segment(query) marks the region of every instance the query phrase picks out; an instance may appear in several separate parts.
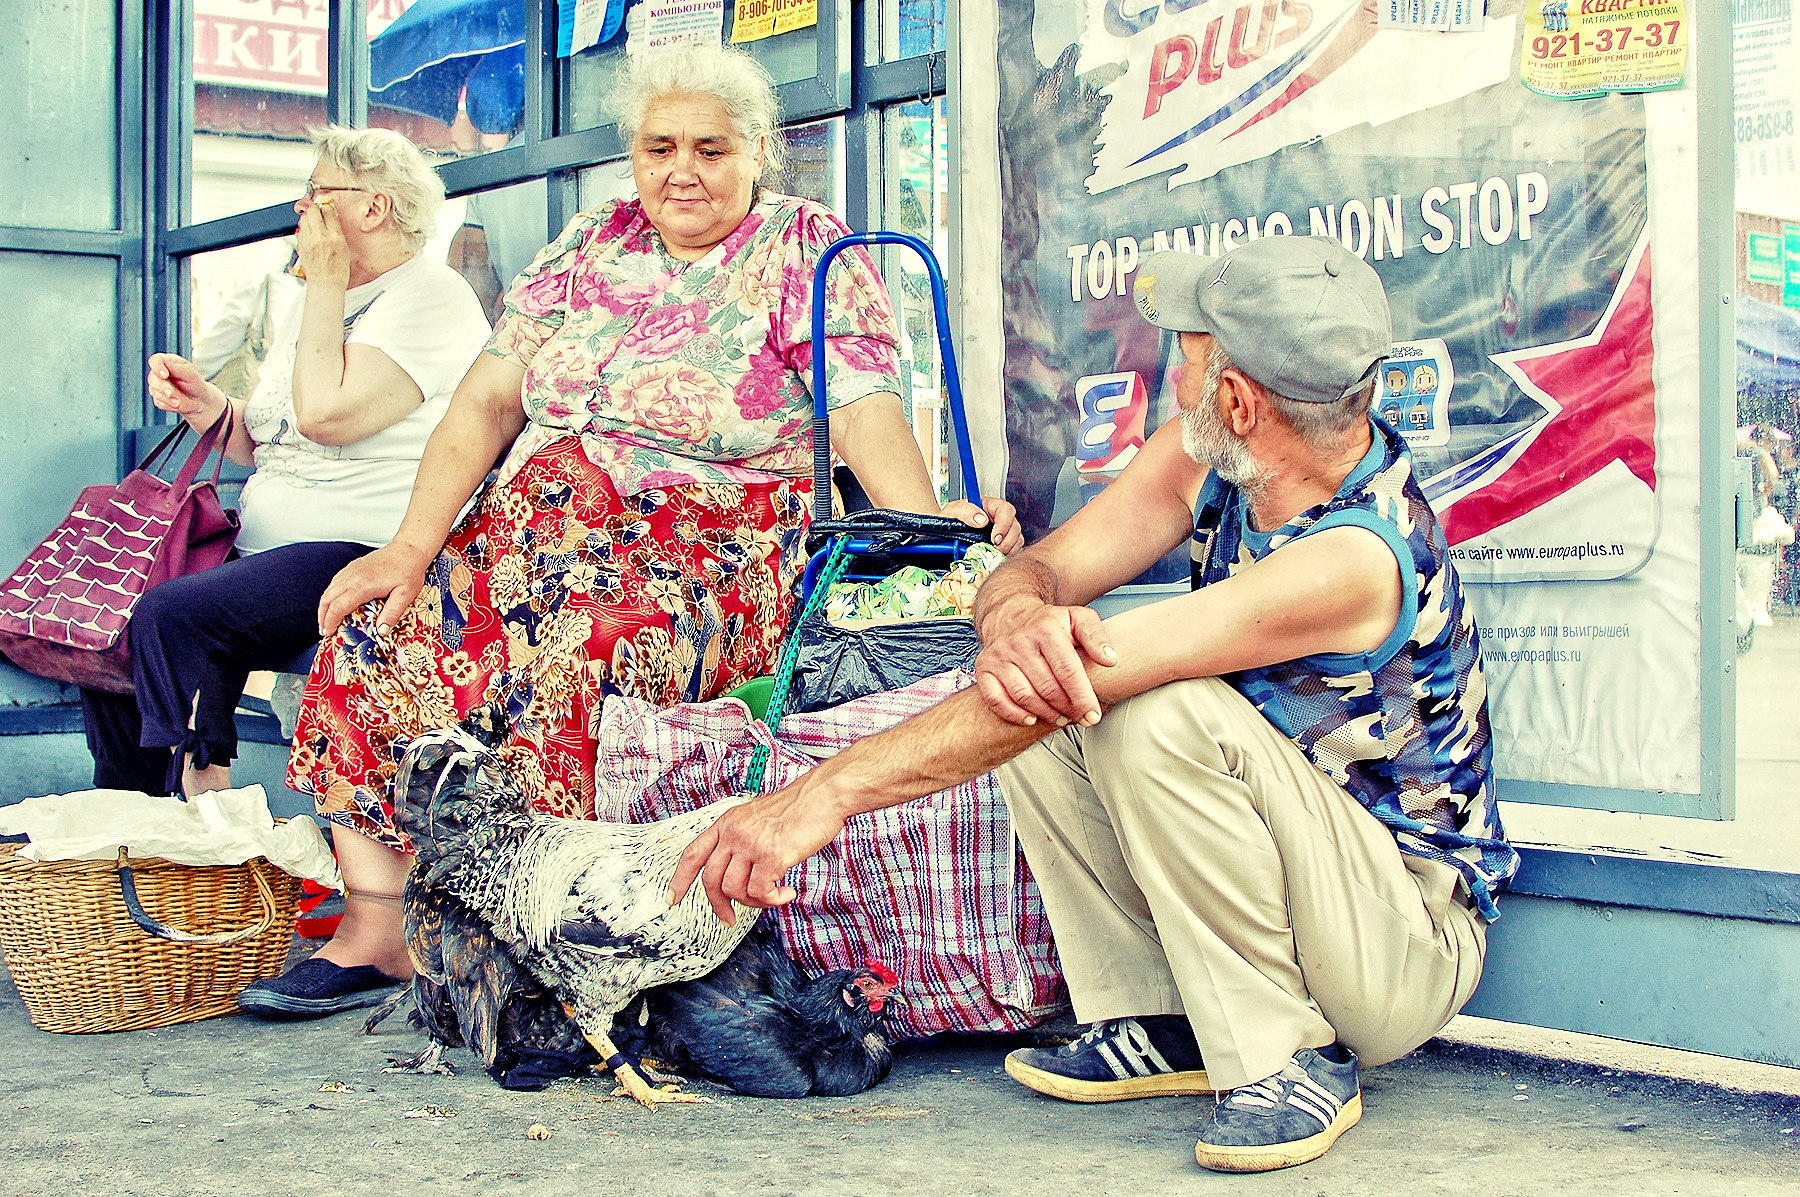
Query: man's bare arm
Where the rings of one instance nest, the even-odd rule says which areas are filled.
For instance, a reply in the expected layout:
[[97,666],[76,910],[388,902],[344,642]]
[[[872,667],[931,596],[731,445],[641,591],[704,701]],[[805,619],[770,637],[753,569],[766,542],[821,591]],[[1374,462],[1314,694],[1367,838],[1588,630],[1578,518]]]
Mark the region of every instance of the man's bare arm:
[[1110,666],[1115,659],[1097,615],[1084,604],[1134,578],[1190,536],[1194,500],[1206,472],[1181,447],[1180,420],[1172,420],[1152,436],[1124,473],[1062,526],[996,571],[979,592],[974,616],[984,649],[976,664],[977,686],[992,708],[1006,721],[1027,727],[1041,721],[1060,726],[1075,721],[1090,725],[1100,717],[1100,702],[1088,679],[1087,665]]
[[[1370,652],[1390,636],[1400,611],[1401,583],[1394,553],[1372,531],[1343,527],[1297,541],[1231,578],[1188,595],[1124,612],[1102,625],[1117,654],[1118,664],[1084,666],[1100,702],[1109,705],[1175,680],[1223,674],[1324,652]],[[787,870],[835,839],[849,816],[909,801],[979,776],[1016,756],[1057,728],[1050,720],[1024,726],[1004,719],[976,690],[966,690],[886,732],[860,741],[783,789],[728,812],[684,852],[672,883],[672,899],[680,901],[696,878],[703,879],[710,901],[723,920],[730,921],[732,899],[754,906],[782,905],[796,895],[782,883]]]

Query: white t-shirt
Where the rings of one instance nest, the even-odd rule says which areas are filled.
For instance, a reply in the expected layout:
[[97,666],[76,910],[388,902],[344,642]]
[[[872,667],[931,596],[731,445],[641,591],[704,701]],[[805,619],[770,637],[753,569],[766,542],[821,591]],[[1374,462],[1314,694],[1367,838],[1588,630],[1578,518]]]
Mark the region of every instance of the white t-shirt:
[[471,287],[446,265],[416,257],[345,294],[346,345],[363,344],[382,351],[411,377],[425,397],[419,408],[389,427],[349,445],[326,447],[299,434],[293,399],[293,374],[305,297],[302,291],[274,324],[274,336],[246,412],[246,425],[255,446],[255,469],[241,493],[238,549],[249,554],[296,542],[347,541],[379,547],[391,540],[405,514],[425,443],[445,413],[454,390],[487,341],[490,330]]

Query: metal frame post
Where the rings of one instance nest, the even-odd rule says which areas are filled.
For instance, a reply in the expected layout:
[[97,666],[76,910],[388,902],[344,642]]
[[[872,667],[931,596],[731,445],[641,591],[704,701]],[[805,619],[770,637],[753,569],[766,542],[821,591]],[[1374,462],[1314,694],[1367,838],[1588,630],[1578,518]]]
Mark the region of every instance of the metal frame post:
[[1735,488],[1731,474],[1736,443],[1735,312],[1734,60],[1732,22],[1728,11],[1714,13],[1714,20],[1690,23],[1690,57],[1695,79],[1697,128],[1700,403],[1700,452],[1702,591],[1701,716],[1702,796],[1722,820],[1735,818],[1737,745],[1736,726],[1735,617]]

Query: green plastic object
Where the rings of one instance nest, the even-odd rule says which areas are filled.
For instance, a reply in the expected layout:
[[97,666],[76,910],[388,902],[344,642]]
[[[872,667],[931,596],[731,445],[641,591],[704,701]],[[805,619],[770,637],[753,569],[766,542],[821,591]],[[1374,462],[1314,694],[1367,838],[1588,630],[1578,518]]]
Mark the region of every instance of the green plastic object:
[[750,680],[728,692],[726,696],[741,699],[748,707],[753,718],[765,720],[776,679],[773,675],[764,675]]

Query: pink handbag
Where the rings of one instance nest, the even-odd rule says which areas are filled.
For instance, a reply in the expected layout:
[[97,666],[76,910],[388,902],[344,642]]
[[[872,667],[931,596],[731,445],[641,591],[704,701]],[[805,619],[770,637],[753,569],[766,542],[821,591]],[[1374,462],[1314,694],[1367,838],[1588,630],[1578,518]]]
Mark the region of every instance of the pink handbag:
[[[47,678],[111,692],[131,693],[133,680],[127,631],[132,612],[145,590],[163,581],[208,569],[225,561],[238,532],[237,515],[222,508],[216,486],[231,428],[230,408],[198,439],[173,484],[153,472],[171,461],[188,425],[180,423],[122,483],[85,487],[68,515],[0,587],[0,652],[22,669]],[[222,450],[211,479],[195,479],[215,444]]]

